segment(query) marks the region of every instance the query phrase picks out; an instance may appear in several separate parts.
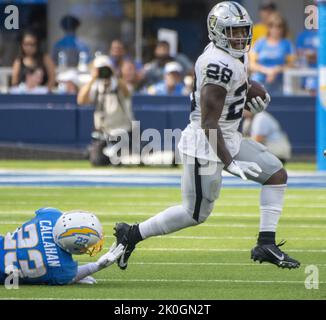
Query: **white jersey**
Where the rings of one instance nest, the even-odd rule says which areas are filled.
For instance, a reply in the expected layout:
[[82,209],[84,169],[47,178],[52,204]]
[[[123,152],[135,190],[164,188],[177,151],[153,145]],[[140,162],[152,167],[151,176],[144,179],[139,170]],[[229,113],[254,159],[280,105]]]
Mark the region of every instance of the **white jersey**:
[[240,123],[248,89],[248,56],[245,54],[242,61],[233,57],[226,52],[218,48],[211,42],[205,49],[203,53],[198,59],[195,65],[195,71],[194,88],[191,97],[192,110],[190,116],[190,123],[183,132],[179,145],[180,152],[197,158],[215,161],[220,161],[210,146],[204,132],[201,128],[201,117],[200,94],[202,87],[207,84],[215,84],[226,89],[227,93],[224,107],[220,119],[217,120],[222,132],[227,148],[233,157],[238,153],[242,136],[238,129]]

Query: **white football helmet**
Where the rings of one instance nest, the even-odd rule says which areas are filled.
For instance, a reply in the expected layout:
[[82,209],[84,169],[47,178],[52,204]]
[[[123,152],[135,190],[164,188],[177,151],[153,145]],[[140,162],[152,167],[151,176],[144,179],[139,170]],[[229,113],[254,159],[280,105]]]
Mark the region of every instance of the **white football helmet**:
[[[238,3],[233,1],[224,1],[214,6],[208,15],[207,22],[209,38],[215,45],[217,47],[228,52],[231,55],[236,58],[241,58],[244,54],[250,50],[252,35],[252,31],[253,23],[246,9]],[[235,28],[239,28],[240,27],[246,27],[246,33],[245,37],[239,38],[233,36]],[[232,46],[232,42],[237,42],[240,44],[240,48],[236,48]]]
[[54,242],[64,250],[72,254],[76,254],[78,255],[87,253],[92,257],[102,250],[104,242],[103,228],[98,218],[92,213],[81,211],[71,211],[63,214],[57,221],[54,227],[53,232]]

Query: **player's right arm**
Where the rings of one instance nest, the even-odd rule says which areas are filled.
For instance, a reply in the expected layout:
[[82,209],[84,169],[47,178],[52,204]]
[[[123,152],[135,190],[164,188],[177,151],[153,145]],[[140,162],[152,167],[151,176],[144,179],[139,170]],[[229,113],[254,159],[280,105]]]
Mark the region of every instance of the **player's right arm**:
[[220,126],[219,127],[218,121],[221,116],[225,102],[227,92],[224,87],[213,84],[205,84],[201,90],[200,101],[202,113],[201,118],[201,125],[209,142],[219,159],[224,163],[225,167],[228,167],[231,163],[233,159],[230,153],[226,147],[225,143]]
[[255,177],[257,177],[261,171],[260,167],[256,163],[240,161],[234,161],[225,144],[224,138],[220,127],[217,121],[220,119],[224,105],[227,93],[226,89],[220,86],[213,84],[205,84],[201,90],[201,100],[200,100],[202,111],[202,115],[201,117],[202,121],[201,125],[210,144],[216,154],[224,164],[226,170],[233,174],[240,176],[243,180],[247,180],[245,173]]
[[100,257],[97,262],[91,263],[78,267],[77,274],[71,283],[86,283],[91,284],[96,283],[95,279],[90,276],[103,269],[108,267],[117,261],[118,258],[123,254],[124,250],[124,246],[120,243],[117,247],[115,242],[109,250],[109,251]]

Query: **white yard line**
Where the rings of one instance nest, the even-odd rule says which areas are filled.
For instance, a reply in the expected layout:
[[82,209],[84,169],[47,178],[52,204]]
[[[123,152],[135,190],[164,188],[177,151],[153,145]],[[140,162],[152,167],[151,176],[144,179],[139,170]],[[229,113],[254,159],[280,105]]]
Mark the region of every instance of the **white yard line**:
[[[218,282],[227,283],[254,283],[271,284],[275,283],[282,284],[299,284],[303,286],[304,286],[304,281],[288,280],[252,280],[232,279],[96,279],[97,281],[102,282],[191,282],[199,282],[210,283],[208,282],[214,283]],[[319,284],[325,284],[326,282],[320,281]]]
[[[163,252],[228,252],[244,252],[248,253],[249,249],[233,248],[175,248],[165,247],[162,247],[158,248],[137,248],[137,251],[142,251]],[[286,251],[288,252],[303,253],[326,253],[326,249],[287,249]],[[104,250],[108,250],[110,248],[108,247],[104,247]]]
[[[150,217],[156,214],[156,212],[146,213],[141,211],[137,212],[138,211],[132,212],[109,212],[97,211],[95,215],[108,217],[113,216],[139,216]],[[259,218],[261,213],[257,212],[256,214],[252,213],[238,213],[220,212],[216,212],[212,214],[211,213],[210,217],[234,217],[241,218],[245,217],[252,218]],[[291,214],[283,214],[281,218],[288,219],[326,219],[326,214],[317,214],[313,215],[305,214],[298,215],[298,214],[293,215]],[[0,210],[0,215],[9,215],[28,216],[32,216],[34,212],[30,211],[8,210]]]
[[[254,266],[261,267],[261,266],[275,268],[275,266],[271,264],[262,264],[251,262],[253,263],[231,263],[227,262],[223,263],[224,262],[218,263],[220,262],[204,262],[200,263],[190,262],[133,262],[132,265],[148,265],[169,266],[167,265],[174,266],[245,266],[256,267]],[[326,264],[318,264],[314,263],[312,264],[318,267],[326,267]],[[93,262],[94,261],[90,261],[86,262],[82,262],[81,264],[84,264]],[[307,266],[311,264],[309,264],[303,264],[300,266]]]
[[[235,195],[222,194],[218,201],[220,203],[228,199],[246,200],[251,199],[259,200],[259,194],[253,195],[243,195],[239,192]],[[107,190],[107,194],[90,193],[89,195],[94,198],[103,198],[103,200],[111,201],[115,199],[122,199],[126,200],[126,196],[124,192],[121,191],[122,194],[113,194],[108,191]],[[50,197],[66,197],[66,193],[43,193],[45,192],[39,193],[34,191],[32,192],[24,192],[24,196],[29,196],[37,198]],[[148,195],[143,193],[138,192],[133,188],[128,194],[127,200],[134,199],[132,198],[148,200]],[[306,202],[307,200],[300,195],[286,195],[286,200],[294,200],[298,202]],[[155,194],[155,198],[160,199],[164,199],[168,200],[164,203],[170,203],[171,199],[171,195]],[[3,195],[7,194],[14,195],[21,192],[17,192],[17,188],[14,188],[10,190],[2,190],[1,193]],[[322,196],[313,195],[314,200],[324,200],[326,203],[326,195]],[[48,187],[48,189],[58,189],[61,187]],[[38,188],[33,187],[25,187],[24,189],[32,188],[37,190]],[[47,187],[41,187],[40,189],[47,189]],[[0,189],[7,188],[0,186]],[[19,187],[18,191],[22,189]],[[252,190],[253,192],[256,190]],[[309,190],[306,191],[309,192]]]
[[[197,252],[248,252],[248,249],[232,248],[139,248],[136,250],[141,251],[157,251],[162,252],[160,251],[180,252],[184,251]],[[306,253],[326,253],[326,249],[288,249],[285,251],[289,252]]]
[[[235,240],[256,240],[257,238],[258,237],[250,236],[194,236],[190,235],[188,236],[158,236],[150,239],[152,239],[152,240],[157,238],[160,239],[174,239],[179,240],[177,239],[184,240]],[[286,240],[301,241],[299,240],[310,241],[326,241],[326,238],[320,237],[286,237]],[[106,234],[105,238],[114,238],[115,240],[115,236],[107,235]]]
[[[259,225],[255,224],[219,224],[205,223],[207,224],[202,224],[195,227],[198,228],[202,228],[200,227],[209,228],[242,228],[246,229],[251,228],[257,229]],[[326,225],[320,225],[298,224],[291,224],[289,225],[285,224],[281,224],[280,227],[284,229],[284,228],[295,229],[300,228],[307,229],[305,228],[312,229],[326,229]],[[14,221],[0,220],[0,226],[1,224],[6,225],[10,225],[23,224],[27,221]],[[107,226],[115,226],[114,222],[110,223],[106,222],[103,222],[102,225]]]
[[[178,205],[180,202],[154,202],[134,203],[122,202],[118,202],[114,205],[117,205],[122,208],[125,207],[161,207]],[[259,202],[249,202],[233,203],[229,203],[219,202],[217,199],[216,205],[220,207],[233,207],[259,207]],[[307,204],[303,205],[291,204],[285,204],[285,208],[326,208],[326,204]],[[2,200],[0,205],[32,205],[40,202],[36,200],[30,201],[6,201]],[[80,200],[72,201],[64,201],[64,205],[74,205],[79,206],[83,203],[89,203],[89,200],[84,200]],[[109,200],[103,202],[104,204],[108,204]],[[98,205],[102,202],[97,202]]]

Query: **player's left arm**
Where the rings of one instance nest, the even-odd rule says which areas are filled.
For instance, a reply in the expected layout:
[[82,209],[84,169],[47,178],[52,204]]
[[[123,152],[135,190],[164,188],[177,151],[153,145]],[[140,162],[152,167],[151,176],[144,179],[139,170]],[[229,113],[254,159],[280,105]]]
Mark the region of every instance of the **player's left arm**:
[[73,280],[72,280],[71,284],[76,283],[82,283],[93,284],[97,282],[91,275],[103,269],[108,267],[114,263],[115,263],[118,258],[122,255],[124,250],[124,246],[120,243],[117,247],[115,242],[111,247],[107,253],[100,257],[98,261],[93,263],[89,263],[85,265],[78,267],[77,274]]

